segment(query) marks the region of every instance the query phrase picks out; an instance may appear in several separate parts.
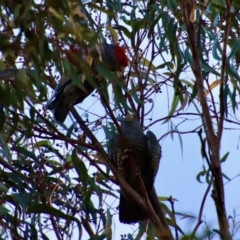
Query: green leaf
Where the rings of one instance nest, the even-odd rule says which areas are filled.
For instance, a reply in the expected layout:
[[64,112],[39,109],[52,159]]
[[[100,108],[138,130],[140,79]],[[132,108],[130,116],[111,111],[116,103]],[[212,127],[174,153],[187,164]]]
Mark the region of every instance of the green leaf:
[[240,39],[236,40],[236,41],[233,46],[231,51],[227,58],[227,60],[231,59],[240,49]]
[[229,152],[228,152],[221,158],[220,162],[222,163],[226,161],[229,155]]
[[113,132],[109,130],[108,126],[104,125],[102,125],[102,127],[106,137],[108,140],[111,139],[114,133]]
[[77,123],[75,122],[68,128],[67,132],[66,137],[71,138],[71,136],[73,132],[77,125]]
[[132,80],[131,83],[131,91],[130,89],[129,93],[133,98],[137,104],[141,104],[139,103],[143,104],[143,103],[140,99],[137,94],[137,90],[138,86],[137,85],[136,86]]
[[31,122],[33,122],[35,118],[36,111],[34,107],[31,106],[29,110],[30,118],[31,118]]
[[11,211],[3,206],[0,206],[0,216],[4,215],[10,212]]
[[215,74],[216,76],[220,76],[220,73],[218,72],[213,68],[208,65],[205,60],[202,59],[201,64],[202,69],[206,71],[207,72],[209,72]]
[[114,98],[116,106],[119,107],[120,105],[123,106],[124,109],[130,112],[132,112],[132,110],[127,104],[122,92],[122,88],[118,85],[115,85],[114,90],[113,88],[114,94]]
[[88,240],[104,240],[107,238],[103,235],[100,236],[96,235],[92,237]]
[[23,90],[24,88],[24,93],[28,94],[27,95],[33,103],[36,103],[37,101],[36,95],[32,85],[28,78],[26,73],[28,72],[24,69],[21,70],[19,70],[17,74],[17,79],[21,85],[22,87]]
[[18,193],[12,194],[12,196],[16,202],[20,204],[22,208],[27,209],[29,206],[30,205],[34,202],[33,195],[32,193],[28,193],[24,192],[24,193],[21,192],[21,188],[23,187],[21,182],[19,180],[18,185],[19,185],[18,189],[19,189],[21,193]]
[[57,209],[46,204],[36,204],[32,206],[31,206],[27,209],[27,213],[30,214],[50,214],[48,215],[52,216],[65,219],[70,221],[74,221],[76,222],[78,226],[79,233],[80,237],[82,234],[81,225],[80,221],[76,218],[66,214]]
[[119,25],[117,29],[124,33],[125,36],[130,39],[131,37],[131,32],[125,27],[121,25]]
[[[158,196],[159,201],[169,201],[169,195],[168,197],[160,196],[161,197]],[[171,197],[171,200],[174,201],[179,201],[175,198]]]
[[107,240],[111,240],[112,238],[112,228],[111,230],[112,219],[109,209],[107,211],[107,218],[103,233],[102,235],[107,237]]
[[83,161],[79,159],[76,153],[76,152],[75,148],[72,152],[72,161],[76,171],[80,179],[83,183],[86,187],[88,183],[88,172],[86,167]]
[[[99,92],[104,96],[104,97],[103,99],[102,96],[100,99],[103,106],[105,106],[105,102],[106,101],[108,103],[109,103],[109,98],[108,87],[108,83],[107,81],[103,81],[101,84],[101,87]],[[115,84],[117,83],[112,83],[111,79],[110,81],[112,84],[112,85],[114,89],[114,84]],[[104,102],[104,98],[106,98],[105,99],[105,100]],[[119,80],[115,81],[118,82],[118,81]]]
[[115,29],[114,29],[110,26],[106,26],[107,29],[110,33],[113,39],[116,41],[118,40],[118,35]]
[[177,133],[177,134],[179,138],[181,150],[182,158],[183,156],[183,143],[181,135],[178,130]]
[[37,142],[34,146],[35,147],[51,147],[52,149],[52,145],[50,141],[46,140],[41,140]]
[[[144,223],[140,221],[138,224],[139,224],[137,236],[136,235],[135,239],[141,239],[146,230],[146,227]],[[129,234],[131,238],[129,239],[133,239],[133,237]]]
[[204,183],[201,181],[201,177],[205,176],[206,172],[205,168],[204,170],[199,172],[196,177],[196,178],[199,183]]
[[156,70],[156,68],[153,63],[154,62],[150,62],[147,58],[145,58],[142,56],[140,63],[142,65],[146,67],[146,68],[151,70],[154,71]]
[[213,22],[213,26],[217,27],[219,23],[220,17],[220,13],[221,12],[217,13],[215,17]]
[[19,152],[18,153],[18,154],[20,153],[26,157],[28,157],[36,161],[37,162],[39,162],[39,160],[36,156],[35,153],[31,152],[24,148],[19,146],[15,146],[10,149],[13,151]]
[[[6,66],[7,65],[3,62],[5,61],[0,60],[0,71],[1,71],[5,70]],[[0,75],[1,75],[1,74],[0,73]]]
[[98,60],[97,60],[93,63],[95,63],[95,66],[99,74],[103,77],[107,79],[111,79],[112,80],[116,79],[116,77],[117,77],[115,73],[111,72],[109,68],[105,63]]
[[155,238],[156,232],[154,227],[152,223],[153,222],[150,222],[147,229],[147,239],[145,240],[155,240]]
[[230,179],[226,174],[222,173],[222,176],[229,181],[231,181],[231,177]]
[[236,88],[233,88],[233,91],[230,97],[231,99],[233,112],[235,115],[235,110],[238,109],[238,103],[236,101],[236,90],[237,92]]
[[226,119],[228,116],[228,106],[227,108],[228,105],[227,101],[229,93],[230,95],[231,93],[229,92],[231,92],[229,88],[227,83],[226,83],[224,88],[223,97],[223,103],[225,107],[224,107]]
[[174,97],[172,103],[171,109],[168,115],[169,116],[163,123],[163,124],[169,121],[170,120],[170,116],[172,116],[175,111],[180,99],[179,100],[179,96],[178,95],[174,95]]
[[233,65],[227,64],[226,73],[230,75],[228,76],[230,76],[238,81],[240,81],[240,75],[239,75],[237,70]]
[[223,59],[218,55],[217,50],[217,49],[219,45],[218,39],[218,35],[216,34],[213,46],[212,53],[213,57],[217,60],[221,61]]
[[8,190],[8,189],[4,184],[0,182],[0,192],[7,192]]
[[3,107],[0,103],[0,131],[2,131],[6,120],[6,118],[3,108]]

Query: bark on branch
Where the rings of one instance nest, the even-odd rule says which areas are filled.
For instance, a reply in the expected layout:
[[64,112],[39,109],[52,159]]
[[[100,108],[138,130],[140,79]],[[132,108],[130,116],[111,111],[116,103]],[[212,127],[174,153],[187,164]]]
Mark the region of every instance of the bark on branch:
[[[205,131],[207,139],[208,146],[210,154],[210,158],[212,174],[214,178],[214,185],[213,197],[216,207],[219,225],[220,233],[222,239],[227,240],[231,239],[225,205],[225,200],[223,182],[221,166],[220,157],[220,149],[221,137],[217,136],[215,133],[212,121],[207,102],[206,95],[204,89],[204,84],[202,76],[201,62],[200,43],[198,46],[196,23],[194,22],[192,17],[195,10],[195,5],[194,0],[182,0],[183,15],[188,35],[190,49],[191,49],[193,61],[192,69],[196,79],[197,88],[198,92],[198,96],[202,107],[202,116],[203,124]],[[222,127],[222,123],[218,124],[218,126]],[[198,24],[201,24],[201,18],[200,20]],[[224,74],[221,75],[224,76]]]

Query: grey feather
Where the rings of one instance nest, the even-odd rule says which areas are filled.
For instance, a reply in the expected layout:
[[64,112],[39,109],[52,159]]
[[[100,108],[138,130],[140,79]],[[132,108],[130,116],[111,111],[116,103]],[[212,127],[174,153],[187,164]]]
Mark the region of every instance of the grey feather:
[[[146,135],[144,133],[138,120],[132,115],[127,115],[121,127],[123,138],[123,140],[119,133],[115,134],[109,142],[109,157],[116,166],[119,172],[131,186],[133,188],[141,195],[141,189],[138,183],[136,172],[132,172],[130,161],[130,159],[133,159],[143,180],[147,193],[155,211],[160,207],[156,205],[157,196],[152,197],[152,190],[154,187],[154,182],[159,166],[161,155],[161,148],[156,137],[152,132],[148,131]],[[135,223],[148,218],[147,214],[134,202],[127,196],[124,196],[122,191],[120,195],[119,214],[119,218],[122,223]],[[126,145],[127,149],[123,146]]]

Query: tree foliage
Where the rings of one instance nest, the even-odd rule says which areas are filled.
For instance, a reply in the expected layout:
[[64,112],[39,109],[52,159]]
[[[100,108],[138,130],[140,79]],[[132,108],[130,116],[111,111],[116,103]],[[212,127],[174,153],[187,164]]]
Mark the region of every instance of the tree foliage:
[[[158,197],[173,235],[177,239],[202,239],[214,235],[224,239],[233,239],[239,225],[237,223],[230,229],[225,203],[224,180],[230,178],[221,170],[221,163],[228,160],[228,154],[220,155],[223,132],[240,124],[236,117],[240,90],[239,81],[240,46],[239,35],[240,3],[236,0],[223,0],[201,1],[185,0],[137,1],[121,0],[73,1],[68,0],[24,1],[1,0],[1,35],[0,48],[2,55],[0,63],[0,142],[1,146],[0,159],[0,225],[2,239],[52,239],[53,234],[56,239],[112,239],[112,218],[117,212],[119,181],[126,191],[131,192],[128,185],[119,177],[109,161],[106,151],[108,142],[114,132],[118,131],[117,117],[123,116],[128,112],[137,113],[144,129],[167,124],[169,130],[161,139],[177,134],[182,148],[184,144],[182,134],[198,134],[202,157],[206,163],[206,168],[196,174],[197,180],[206,184],[206,191],[202,201],[202,208],[210,191],[216,207],[219,228],[203,234],[198,231],[203,219],[201,209],[195,226],[186,233],[181,228],[177,220],[178,215],[188,218],[192,216],[176,211],[173,198]],[[70,46],[91,46],[104,41],[110,42],[117,41],[126,46],[130,64],[125,73],[125,80],[119,79],[100,64],[97,66],[99,73],[108,79],[93,95],[89,97],[91,104],[82,104],[72,110],[72,116],[62,125],[57,124],[51,114],[44,107],[60,75],[67,73],[76,78],[77,64],[84,64],[80,56],[76,56],[76,65],[69,63],[67,56],[71,55]],[[161,227],[157,224],[159,219],[152,217],[153,225],[139,224],[137,231],[117,238],[128,239],[140,239],[145,232],[150,240],[161,235]],[[181,124],[197,118],[199,124],[186,132],[181,131]],[[144,208],[144,200],[133,193],[129,193]],[[168,115],[163,116],[160,109],[165,109]]]

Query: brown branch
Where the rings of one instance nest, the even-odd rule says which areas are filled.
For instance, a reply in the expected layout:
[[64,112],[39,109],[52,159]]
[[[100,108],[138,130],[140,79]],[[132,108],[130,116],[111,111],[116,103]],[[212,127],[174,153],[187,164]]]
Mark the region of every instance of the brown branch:
[[173,223],[175,230],[175,239],[178,240],[179,240],[178,231],[176,220],[175,214],[174,201],[171,195],[168,200],[170,203],[172,209],[173,219],[174,223]]
[[83,225],[89,236],[89,237],[93,238],[91,237],[94,237],[94,233],[92,229],[90,224],[89,223],[85,218],[81,217],[81,222]]
[[212,185],[212,180],[208,185],[208,186],[204,194],[201,204],[198,216],[198,221],[191,235],[190,240],[193,239],[195,239],[195,235],[198,229],[202,222],[202,218],[203,210],[207,197],[208,194],[210,190]]
[[[195,10],[195,2],[192,0],[182,0],[182,5],[184,21],[186,26],[189,41],[189,45],[191,49],[193,61],[192,69],[196,79],[199,100],[201,104],[203,116],[202,114],[203,125],[206,133],[207,141],[209,148],[211,166],[214,178],[214,187],[215,189],[213,198],[215,202],[219,225],[221,238],[225,240],[231,239],[226,211],[225,204],[224,190],[223,183],[221,167],[220,158],[220,142],[221,138],[219,138],[220,135],[218,134],[218,138],[215,134],[211,117],[207,102],[202,75],[201,62],[200,52],[201,46],[197,44],[197,40],[195,24],[192,17]],[[201,25],[201,17],[199,23]]]
[[50,220],[52,224],[54,232],[56,236],[57,240],[61,240],[62,238],[60,233],[58,229],[59,229],[58,225],[53,216],[51,214],[50,216]]

